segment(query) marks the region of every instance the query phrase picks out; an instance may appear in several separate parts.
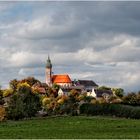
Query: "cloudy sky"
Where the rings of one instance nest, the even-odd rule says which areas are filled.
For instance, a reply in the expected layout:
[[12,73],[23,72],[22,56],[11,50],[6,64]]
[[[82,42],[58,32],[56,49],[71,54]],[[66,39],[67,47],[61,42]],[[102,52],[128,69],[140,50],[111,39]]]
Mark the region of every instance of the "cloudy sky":
[[121,87],[125,89],[125,91],[136,91],[140,90],[140,2],[97,2],[93,1],[87,2],[65,2],[38,2],[0,2],[0,84],[3,88],[7,87],[10,80],[15,78],[20,79],[24,78],[28,76],[33,76],[45,83],[45,65],[48,54],[50,55],[53,66],[53,72],[56,74],[68,73],[72,79],[87,79],[94,80],[97,84],[115,87]]

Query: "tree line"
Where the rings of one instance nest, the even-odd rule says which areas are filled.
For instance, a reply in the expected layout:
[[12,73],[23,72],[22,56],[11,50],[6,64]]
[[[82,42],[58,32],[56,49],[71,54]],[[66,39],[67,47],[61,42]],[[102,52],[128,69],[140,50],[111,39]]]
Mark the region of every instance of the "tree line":
[[[101,90],[112,90],[113,94],[106,99],[105,97],[95,98],[91,96],[87,96],[87,93],[82,93],[74,89],[71,90],[68,95],[64,95],[60,96],[58,94],[59,86],[55,84],[54,83],[52,87],[47,86],[47,85],[42,83],[38,80],[33,77],[27,77],[27,78],[20,80],[15,79],[10,81],[9,84],[9,88],[5,89],[0,89],[0,119],[2,120],[7,119],[20,120],[18,119],[29,118],[34,117],[38,115],[46,116],[51,115],[78,115],[83,113],[86,114],[90,114],[94,115],[99,113],[96,112],[102,112],[101,115],[106,114],[111,114],[106,112],[106,111],[110,112],[112,107],[113,106],[113,108],[117,108],[119,109],[114,111],[118,112],[120,107],[124,108],[119,110],[123,112],[121,113],[127,114],[122,111],[130,112],[131,109],[134,111],[134,108],[131,107],[135,107],[136,108],[140,106],[140,92],[134,93],[136,92],[130,92],[132,93],[125,94],[123,89],[121,88],[112,88],[104,86],[98,88]],[[40,90],[40,87],[41,88],[45,89],[44,90],[43,94]],[[139,118],[140,116],[138,113],[135,112],[135,113],[138,117],[135,118]],[[128,110],[127,106],[131,106]],[[128,118],[130,115],[128,112]],[[115,107],[113,105],[114,105],[115,103]]]

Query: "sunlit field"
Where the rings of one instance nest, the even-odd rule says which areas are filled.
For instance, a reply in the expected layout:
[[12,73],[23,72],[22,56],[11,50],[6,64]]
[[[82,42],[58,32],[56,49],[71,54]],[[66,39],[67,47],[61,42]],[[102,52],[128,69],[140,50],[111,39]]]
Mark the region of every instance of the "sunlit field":
[[0,139],[5,138],[9,139],[11,138],[15,139],[24,138],[42,138],[47,139],[51,138],[56,139],[65,139],[69,138],[76,139],[83,139],[81,138],[88,139],[105,138],[109,139],[122,138],[126,139],[127,138],[140,138],[140,120],[125,119],[106,117],[91,117],[81,116],[77,116],[75,117],[55,117],[37,118],[29,120],[17,121],[11,121],[1,122],[0,125]]

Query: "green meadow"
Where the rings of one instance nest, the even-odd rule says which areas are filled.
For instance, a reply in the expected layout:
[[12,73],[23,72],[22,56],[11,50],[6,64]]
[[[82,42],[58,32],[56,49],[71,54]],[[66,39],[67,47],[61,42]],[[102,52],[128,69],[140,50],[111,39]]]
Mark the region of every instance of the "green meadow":
[[132,138],[139,139],[140,137],[140,120],[126,119],[117,118],[105,117],[91,117],[81,116],[77,116],[75,117],[55,117],[37,118],[28,120],[16,121],[11,121],[1,122],[0,125],[0,138],[2,139],[6,138],[7,139],[20,139],[20,138],[24,139],[28,139],[32,138],[37,139],[35,138],[52,139],[95,139],[100,138],[113,139],[117,138],[122,139],[127,139]]

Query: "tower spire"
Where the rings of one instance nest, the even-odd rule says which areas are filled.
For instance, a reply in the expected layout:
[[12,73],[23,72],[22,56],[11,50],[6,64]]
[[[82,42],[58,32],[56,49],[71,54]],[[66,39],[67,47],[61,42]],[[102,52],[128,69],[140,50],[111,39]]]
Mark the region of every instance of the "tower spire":
[[48,60],[50,60],[50,57],[48,53]]
[[48,56],[47,63],[46,64],[46,68],[52,68],[51,60],[50,59],[49,54]]

